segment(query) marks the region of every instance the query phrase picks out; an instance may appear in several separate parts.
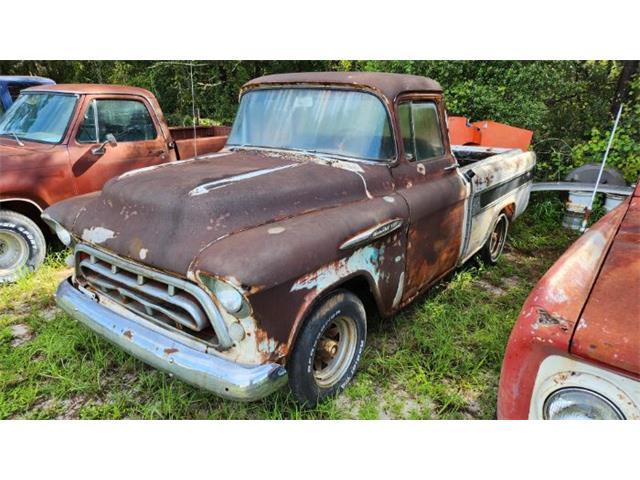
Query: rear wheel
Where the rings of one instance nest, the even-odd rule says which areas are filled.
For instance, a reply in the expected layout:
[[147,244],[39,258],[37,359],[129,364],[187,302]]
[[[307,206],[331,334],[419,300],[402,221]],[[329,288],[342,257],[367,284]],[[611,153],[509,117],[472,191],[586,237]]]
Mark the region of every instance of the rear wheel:
[[484,261],[491,264],[496,264],[503,250],[506,241],[509,223],[509,219],[505,213],[501,213],[496,220],[490,235],[481,251],[481,256]]
[[0,283],[15,281],[25,271],[34,270],[42,264],[46,251],[46,244],[44,236],[39,227],[29,218],[19,213],[8,210],[0,210]]
[[336,394],[343,390],[355,374],[366,340],[366,313],[362,303],[358,297],[347,291],[337,291],[325,300],[308,318],[299,334],[289,361],[289,383],[292,391],[299,402],[307,406],[314,406],[325,398]]

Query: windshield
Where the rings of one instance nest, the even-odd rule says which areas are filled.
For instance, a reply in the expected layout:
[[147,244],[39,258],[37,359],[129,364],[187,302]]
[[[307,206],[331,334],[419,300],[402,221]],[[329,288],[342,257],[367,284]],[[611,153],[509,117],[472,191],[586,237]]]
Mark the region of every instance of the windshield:
[[76,101],[76,96],[57,94],[29,93],[31,94],[21,94],[0,120],[0,135],[15,136],[22,140],[31,140],[49,143],[58,143],[62,140],[74,108]]
[[387,113],[381,101],[372,94],[356,91],[304,88],[281,88],[250,91],[243,95],[227,146],[249,146],[323,153],[376,161],[391,160],[394,156],[394,145]]

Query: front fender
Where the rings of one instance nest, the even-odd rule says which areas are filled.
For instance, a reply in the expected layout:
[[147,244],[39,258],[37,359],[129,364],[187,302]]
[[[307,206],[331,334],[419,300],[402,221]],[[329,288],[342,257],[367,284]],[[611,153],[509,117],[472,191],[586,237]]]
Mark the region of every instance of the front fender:
[[531,292],[524,305],[509,338],[502,367],[498,396],[498,419],[527,419],[534,383],[540,364],[550,355],[568,355],[570,342],[581,312],[627,207],[626,203],[619,206],[596,223],[565,252],[540,280]]
[[[194,274],[199,271],[210,273],[241,288],[251,304],[255,318],[262,330],[277,343],[286,345],[286,352],[291,345],[297,329],[308,310],[320,296],[351,278],[360,275],[365,277],[384,314],[394,308],[394,302],[403,287],[406,244],[406,221],[408,214],[406,203],[398,196],[389,196],[305,214],[243,231],[215,242],[203,249],[189,269]],[[377,225],[383,224],[393,219],[402,220],[398,228],[377,239],[345,248],[344,243]]]

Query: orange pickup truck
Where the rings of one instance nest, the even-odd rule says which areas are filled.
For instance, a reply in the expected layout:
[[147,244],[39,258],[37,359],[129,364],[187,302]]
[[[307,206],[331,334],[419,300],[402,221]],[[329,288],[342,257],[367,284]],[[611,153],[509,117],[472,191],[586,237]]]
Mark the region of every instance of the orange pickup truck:
[[169,128],[155,96],[147,90],[125,86],[85,84],[34,86],[24,90],[0,121],[0,283],[14,280],[23,269],[36,269],[44,259],[48,229],[39,217],[46,207],[66,198],[100,190],[107,181],[128,171],[215,152],[225,145],[229,127],[188,127]]

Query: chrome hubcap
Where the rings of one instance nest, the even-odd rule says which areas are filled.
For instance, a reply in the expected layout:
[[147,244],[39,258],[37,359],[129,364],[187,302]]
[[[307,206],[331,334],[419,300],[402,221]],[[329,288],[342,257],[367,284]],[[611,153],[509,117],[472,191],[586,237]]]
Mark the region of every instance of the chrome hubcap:
[[314,377],[317,384],[323,388],[329,388],[335,385],[345,374],[350,366],[356,351],[357,343],[357,329],[355,321],[350,317],[346,316],[342,316],[335,319],[324,332],[317,343],[314,361]]
[[25,265],[28,259],[29,251],[28,245],[25,239],[15,232],[6,230],[0,230],[0,275],[11,273]]

